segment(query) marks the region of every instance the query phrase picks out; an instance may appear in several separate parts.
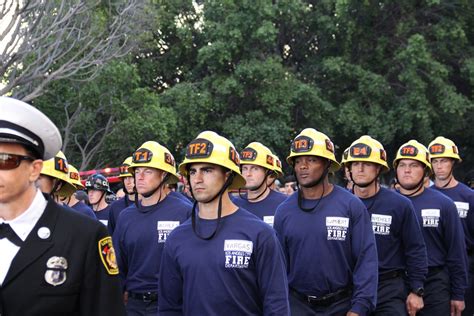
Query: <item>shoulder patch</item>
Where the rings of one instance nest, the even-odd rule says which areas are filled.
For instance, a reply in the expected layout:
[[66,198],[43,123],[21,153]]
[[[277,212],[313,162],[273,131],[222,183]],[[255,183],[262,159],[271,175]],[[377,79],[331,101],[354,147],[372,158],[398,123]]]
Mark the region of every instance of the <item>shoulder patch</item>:
[[103,264],[107,271],[109,275],[116,275],[119,273],[117,264],[116,262],[115,251],[113,247],[112,240],[110,236],[109,236],[99,240],[98,245],[99,255]]

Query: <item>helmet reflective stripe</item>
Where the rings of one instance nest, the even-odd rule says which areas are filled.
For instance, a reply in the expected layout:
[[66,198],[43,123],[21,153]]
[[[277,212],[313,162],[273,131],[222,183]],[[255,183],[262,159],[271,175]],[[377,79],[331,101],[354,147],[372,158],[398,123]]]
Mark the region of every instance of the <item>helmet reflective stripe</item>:
[[389,172],[389,167],[387,161],[387,157],[386,152],[382,144],[370,136],[364,135],[352,143],[350,147],[344,151],[342,164],[343,163],[345,164],[353,162],[369,162],[377,164],[382,166],[382,172]]
[[458,148],[455,143],[451,140],[442,136],[437,136],[428,146],[431,157],[431,159],[436,158],[451,158],[461,162],[462,160],[460,157]]
[[402,145],[397,152],[396,158],[393,162],[394,169],[396,168],[400,159],[409,159],[418,161],[424,164],[431,171],[430,155],[427,148],[422,144],[415,140],[410,140],[410,141]]
[[187,165],[195,163],[208,163],[222,166],[234,172],[235,176],[232,183],[229,187],[231,189],[237,189],[245,186],[245,181],[240,172],[240,157],[233,144],[227,139],[211,131],[203,131],[196,138],[187,145],[185,157],[184,161],[180,164],[179,169],[180,173],[187,177]]
[[327,135],[316,130],[312,128],[305,128],[300,134],[296,136],[292,143],[291,148],[290,154],[287,158],[287,162],[291,165],[293,165],[293,161],[295,157],[308,155],[321,157],[330,160],[331,164],[330,171],[337,171],[340,167],[335,157],[334,149],[334,145]]

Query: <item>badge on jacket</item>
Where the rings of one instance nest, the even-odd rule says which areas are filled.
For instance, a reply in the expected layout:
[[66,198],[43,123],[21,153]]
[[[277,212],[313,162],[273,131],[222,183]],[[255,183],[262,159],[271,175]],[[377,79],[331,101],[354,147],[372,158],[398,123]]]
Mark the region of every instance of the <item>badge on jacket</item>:
[[99,254],[101,258],[102,262],[108,273],[108,274],[113,275],[117,275],[118,273],[118,267],[116,262],[115,251],[113,247],[112,240],[110,236],[102,239],[98,241]]
[[56,286],[63,284],[66,280],[67,276],[66,269],[67,271],[68,265],[67,260],[63,257],[54,256],[49,258],[46,264],[47,268],[45,275],[45,281],[49,284]]

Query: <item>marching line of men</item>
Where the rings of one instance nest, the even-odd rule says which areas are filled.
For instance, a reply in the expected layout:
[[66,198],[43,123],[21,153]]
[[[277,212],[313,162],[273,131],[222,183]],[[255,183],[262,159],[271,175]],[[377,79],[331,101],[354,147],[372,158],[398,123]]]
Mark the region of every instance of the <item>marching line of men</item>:
[[[426,147],[413,139],[399,148],[393,163],[398,189],[390,190],[380,186],[379,176],[390,170],[383,145],[368,135],[360,137],[345,150],[340,165],[336,158],[334,145],[328,136],[312,128],[305,129],[293,139],[287,161],[293,172],[298,190],[289,197],[274,190],[275,180],[283,175],[280,160],[263,143],[251,142],[239,153],[229,140],[214,132],[204,131],[187,145],[184,161],[178,167],[192,199],[168,188],[179,181],[175,160],[168,148],[154,141],[145,142],[123,162],[119,172],[126,196],[109,205],[104,197],[111,192],[107,178],[94,174],[82,185],[77,169],[70,165],[61,150],[61,136],[50,120],[27,103],[1,96],[0,145],[0,310],[0,315],[123,315],[362,315],[473,315],[474,225],[474,191],[453,178],[453,169],[461,160],[456,144],[440,136]],[[350,184],[346,190],[330,182],[329,175],[339,169],[342,164]],[[73,194],[79,188],[87,191],[92,209],[76,199]],[[435,186],[426,189],[424,179],[433,173]]]

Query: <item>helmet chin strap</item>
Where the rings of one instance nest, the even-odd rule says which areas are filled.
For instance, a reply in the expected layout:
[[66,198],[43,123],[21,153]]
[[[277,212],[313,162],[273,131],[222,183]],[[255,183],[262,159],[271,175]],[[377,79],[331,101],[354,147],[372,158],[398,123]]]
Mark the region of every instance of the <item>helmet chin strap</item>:
[[247,194],[247,196],[245,196],[242,194],[242,190],[240,187],[238,191],[240,197],[245,200],[245,199],[249,201],[253,201],[257,200],[269,190],[269,187],[273,184],[275,180],[269,185],[266,184],[268,178],[271,173],[270,169],[269,171],[268,169],[265,174],[265,176],[263,180],[260,184],[260,185],[255,188],[250,188],[247,190],[252,191],[258,191],[265,183],[265,188],[257,197],[250,199]]
[[[297,193],[298,195],[298,205],[301,210],[305,212],[310,212],[316,209],[319,204],[323,198],[324,197],[325,189],[324,182],[323,185],[323,189],[321,195],[316,204],[316,205],[311,208],[306,208],[302,206],[303,195],[297,176],[295,176],[295,178],[298,188],[299,188]],[[327,165],[323,173],[317,180],[310,182],[310,183],[303,186],[305,188],[312,188],[320,184],[326,177],[329,172],[329,168],[330,168],[331,163],[328,159]]]
[[400,193],[405,196],[408,197],[410,197],[414,195],[420,191],[423,187],[424,183],[424,178],[426,175],[427,173],[426,168],[425,166],[425,171],[421,179],[416,185],[411,187],[407,187],[401,184],[398,178],[397,174],[395,174],[395,177],[398,184],[404,189],[408,191],[414,190],[415,188],[417,189],[413,192],[409,194],[405,194],[401,192]]
[[[231,174],[225,182],[221,189],[220,189],[218,193],[211,198],[206,201],[200,203],[209,203],[213,201],[217,198],[219,198],[218,203],[217,216],[217,220],[216,227],[212,234],[206,237],[201,235],[197,232],[196,213],[196,209],[198,202],[195,198],[192,190],[192,186],[190,186],[190,191],[192,196],[195,201],[193,205],[192,214],[191,216],[192,220],[192,225],[193,231],[196,235],[198,237],[203,240],[209,240],[213,238],[216,234],[219,228],[220,223],[222,215],[222,198],[224,193],[227,189],[232,183],[234,178],[234,172],[231,172]],[[188,183],[192,183],[190,181],[189,172],[188,173]]]
[[169,178],[170,174],[168,172],[156,188],[151,190],[151,191],[144,193],[140,194],[145,198],[148,198],[152,196],[159,190],[159,197],[155,206],[159,204],[162,200],[161,201],[163,191],[161,189],[167,181]]

